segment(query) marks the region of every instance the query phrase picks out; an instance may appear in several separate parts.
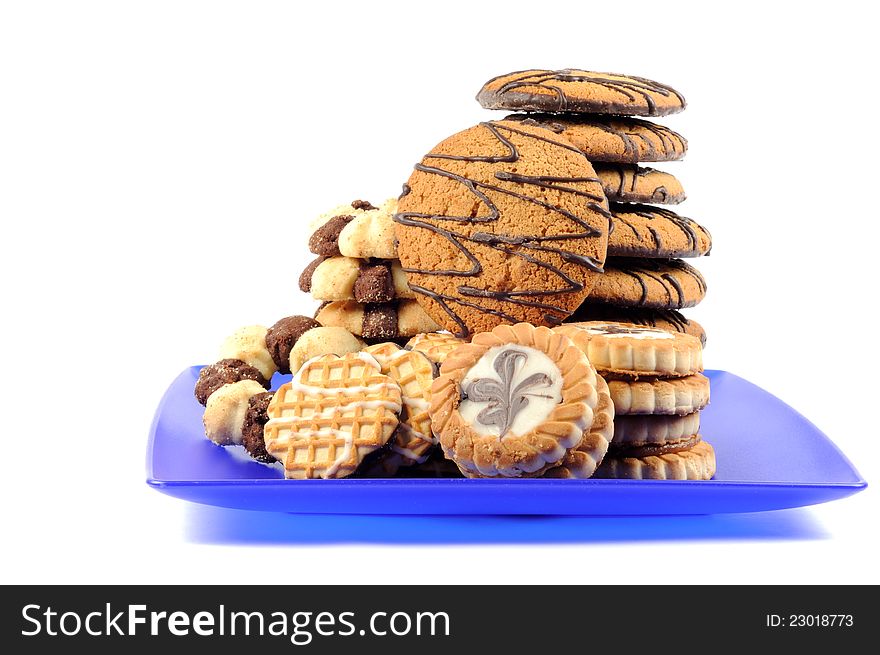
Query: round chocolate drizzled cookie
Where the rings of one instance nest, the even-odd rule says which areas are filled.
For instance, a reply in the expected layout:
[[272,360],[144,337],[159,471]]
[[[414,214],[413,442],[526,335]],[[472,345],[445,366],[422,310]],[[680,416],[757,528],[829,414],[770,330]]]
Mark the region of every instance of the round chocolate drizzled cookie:
[[632,118],[601,116],[550,114],[514,114],[504,119],[540,126],[561,135],[582,151],[591,162],[628,163],[672,161],[682,159],[688,150],[686,138],[668,128],[648,121]]
[[476,97],[478,101],[484,108],[549,112],[596,113],[629,116],[661,116],[682,111],[686,105],[684,97],[672,88],[664,84],[640,77],[609,73],[602,73],[569,68],[560,70],[533,69],[513,72],[493,78],[484,85]]
[[499,324],[525,321],[535,325],[557,325],[580,304],[603,269],[610,216],[602,188],[589,162],[579,150],[553,132],[519,122],[485,122],[446,139],[416,165],[399,201],[396,232],[400,260],[420,304],[434,320],[457,335],[487,330]]

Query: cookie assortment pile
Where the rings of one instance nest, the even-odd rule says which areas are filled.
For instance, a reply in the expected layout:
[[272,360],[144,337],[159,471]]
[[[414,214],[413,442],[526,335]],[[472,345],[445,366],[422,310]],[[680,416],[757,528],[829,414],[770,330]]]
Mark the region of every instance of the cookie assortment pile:
[[487,82],[476,98],[486,108],[528,111],[504,118],[541,127],[565,138],[587,155],[610,203],[611,222],[604,276],[597,280],[585,304],[576,311],[572,320],[616,320],[685,332],[699,337],[705,345],[705,332],[698,323],[684,317],[678,310],[696,306],[706,293],[705,281],[697,269],[680,260],[710,254],[712,243],[710,234],[703,226],[660,205],[678,205],[687,197],[680,181],[672,175],[639,164],[682,160],[688,150],[685,138],[666,127],[634,116],[665,116],[685,109],[684,97],[670,87],[643,78],[603,74],[579,70],[528,70],[501,76]]
[[[699,303],[707,289],[700,273],[680,259],[709,254],[712,237],[699,224],[653,204],[678,204],[686,195],[674,176],[638,164],[682,159],[688,146],[683,136],[634,116],[660,116],[684,109],[684,98],[670,87],[642,78],[574,70],[530,70],[497,77],[486,83],[476,98],[484,107],[518,112],[499,120],[481,123],[441,141],[416,165],[399,198],[376,206],[362,199],[326,212],[311,227],[308,246],[317,257],[301,273],[299,287],[321,303],[314,317],[290,316],[269,327],[248,325],[224,341],[218,362],[202,369],[194,394],[204,406],[205,435],[220,446],[241,445],[257,460],[281,468],[290,479],[408,476],[494,478],[590,478],[709,479],[715,474],[714,452],[699,432],[699,412],[709,401],[709,380],[701,375],[703,329],[676,311]],[[292,376],[272,393],[269,385],[275,372]]]

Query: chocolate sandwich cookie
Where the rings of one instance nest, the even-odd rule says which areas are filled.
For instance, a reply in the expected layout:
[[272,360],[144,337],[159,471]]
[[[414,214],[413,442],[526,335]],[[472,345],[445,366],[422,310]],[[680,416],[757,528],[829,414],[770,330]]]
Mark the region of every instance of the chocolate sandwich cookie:
[[323,304],[316,313],[315,317],[322,325],[341,327],[356,335],[369,339],[393,340],[403,337],[410,337],[425,332],[432,332],[441,328],[428,316],[415,300],[401,300],[392,303],[362,304],[352,301],[336,301]]
[[593,72],[575,69],[549,70],[532,69],[510,73],[493,78],[484,85],[475,98],[484,108],[546,112],[592,113],[632,116],[662,116],[682,111],[686,105],[684,97],[669,86],[645,78],[618,74]]
[[706,342],[706,333],[704,329],[698,322],[686,317],[676,310],[662,310],[619,307],[610,304],[594,303],[587,302],[581,305],[567,321],[573,322],[596,321],[608,321],[630,323],[642,326],[653,327],[669,331],[689,334],[698,338],[705,348]]
[[714,476],[716,469],[715,451],[709,443],[699,440],[688,449],[652,455],[648,454],[639,457],[614,455],[606,456],[592,477],[600,479],[641,479],[664,480],[709,480]]
[[533,124],[561,135],[582,151],[591,162],[600,162],[634,164],[641,162],[662,162],[682,159],[687,152],[687,142],[684,137],[664,126],[639,119],[601,116],[577,116],[558,114],[516,114],[504,118],[527,124]]
[[343,205],[325,213],[312,224],[313,231],[308,242],[310,251],[317,255],[331,257],[341,255],[354,258],[370,258],[391,259],[396,258],[396,246],[394,240],[394,226],[391,218],[396,211],[397,203],[396,199],[390,199],[377,208],[367,201],[357,200],[348,205]]
[[[644,456],[648,454],[662,454],[661,449],[665,452],[673,452],[672,449],[683,450],[693,446],[700,427],[700,411],[682,415],[621,415],[614,418],[614,439],[611,449],[617,453],[626,453],[626,456]],[[648,453],[645,448],[655,448],[654,452]],[[639,453],[633,454],[634,449],[638,449]]]
[[608,246],[608,257],[682,258],[702,256],[710,253],[712,244],[711,235],[705,228],[692,219],[681,216],[667,209],[648,205],[611,203],[610,210],[613,217]]
[[595,164],[594,168],[609,201],[619,202],[669,204],[675,205],[682,202],[687,198],[681,182],[671,174],[651,168],[631,165]]
[[673,259],[623,258],[609,258],[605,267],[605,274],[595,283],[587,302],[609,303],[619,306],[658,309],[678,309],[696,306],[706,294],[706,283],[702,275],[693,267],[681,260]]
[[364,260],[340,256],[326,258],[320,257],[313,261],[303,272],[299,280],[300,289],[317,299],[326,301],[341,300],[354,300],[360,303],[383,303],[398,299],[414,298],[415,294],[408,287],[406,276],[397,260],[379,259]]
[[587,158],[566,140],[543,128],[507,121],[482,123],[444,140],[418,163],[404,190],[395,219],[400,258],[410,286],[427,313],[444,328],[460,336],[490,329],[499,324],[523,321],[536,325],[557,325],[580,304],[601,272],[605,257],[610,216],[602,189]]

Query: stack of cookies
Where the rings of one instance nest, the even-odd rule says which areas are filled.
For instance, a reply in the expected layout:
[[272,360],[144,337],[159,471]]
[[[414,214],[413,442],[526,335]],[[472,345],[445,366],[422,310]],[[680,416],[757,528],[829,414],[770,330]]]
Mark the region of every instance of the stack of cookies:
[[715,473],[715,455],[710,444],[702,440],[700,433],[700,412],[709,402],[709,380],[702,373],[702,347],[698,339],[690,335],[629,324],[597,321],[565,324],[554,329],[582,346],[599,373],[607,382],[614,407],[614,424],[613,439],[607,455],[592,477],[601,478],[709,480]]
[[699,324],[684,317],[678,310],[695,306],[703,297],[707,288],[701,273],[681,259],[710,254],[712,236],[699,223],[658,205],[677,205],[687,197],[680,181],[669,173],[639,165],[646,162],[668,162],[682,159],[688,150],[685,138],[664,126],[635,117],[640,116],[665,116],[685,109],[685,99],[671,87],[643,78],[567,69],[521,71],[496,77],[485,84],[476,98],[486,108],[522,111],[503,120],[545,128],[574,145],[591,161],[610,205],[611,222],[604,276],[595,283],[589,296],[570,320],[600,320],[623,321],[689,333],[705,341],[705,333]]
[[370,342],[403,339],[438,329],[436,323],[429,318],[415,300],[397,256],[392,217],[397,208],[397,199],[390,199],[378,208],[361,199],[324,213],[313,225],[308,244],[310,251],[318,256],[303,271],[299,280],[300,289],[322,302],[315,317],[323,326],[341,327]]

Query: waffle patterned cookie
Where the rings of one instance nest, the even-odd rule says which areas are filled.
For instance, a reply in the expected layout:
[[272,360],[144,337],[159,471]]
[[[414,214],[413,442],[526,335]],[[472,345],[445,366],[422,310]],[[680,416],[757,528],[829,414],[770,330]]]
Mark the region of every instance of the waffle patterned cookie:
[[378,339],[387,340],[413,336],[421,333],[439,330],[439,326],[430,318],[415,300],[401,300],[396,302],[380,304],[362,304],[352,301],[337,301],[326,303],[319,308],[315,317],[322,325],[342,327],[354,334],[367,339]]
[[427,459],[437,442],[432,433],[429,413],[431,386],[435,376],[435,366],[423,353],[413,350],[405,350],[393,343],[384,343],[365,347],[364,352],[373,356],[381,364],[381,372],[388,376],[398,384],[401,390],[402,408],[399,419],[400,423],[390,443],[390,451],[384,458],[389,472],[394,472],[398,466],[409,466],[422,463]]
[[476,334],[471,343],[462,345],[447,357],[433,386],[430,412],[434,430],[447,457],[454,460],[467,477],[511,477],[538,476],[561,462],[568,450],[580,444],[586,431],[592,424],[598,401],[597,376],[583,352],[569,339],[546,328],[520,323],[512,326],[500,325],[489,332]]
[[519,114],[506,116],[505,120],[514,120],[527,124],[533,124],[563,136],[584,153],[591,162],[621,163],[658,162],[678,160],[684,157],[687,150],[687,142],[684,137],[664,126],[638,119],[617,117],[551,114]]
[[698,270],[683,261],[675,259],[621,258],[609,258],[605,268],[605,273],[595,284],[587,301],[588,305],[594,302],[634,308],[667,309],[678,309],[696,306],[704,297],[707,289],[705,280]]
[[342,255],[353,258],[370,258],[393,259],[397,257],[392,217],[397,207],[397,199],[389,199],[379,207],[375,207],[367,201],[357,200],[348,205],[338,207],[322,215],[312,225],[313,232],[309,240],[309,250],[315,254],[327,257]]
[[448,355],[459,346],[468,341],[448,333],[438,332],[420,333],[411,338],[407,343],[405,347],[411,350],[417,350],[424,353],[430,360],[436,364],[442,364]]
[[381,374],[381,366],[373,357],[364,353],[352,353],[342,356],[326,355],[307,361],[291,382],[282,385],[273,396],[267,411],[269,419],[264,428],[264,439],[267,452],[283,463],[286,477],[294,479],[341,478],[352,474],[367,455],[384,446],[396,429],[402,400],[400,387],[389,377]]
[[650,445],[662,445],[679,442],[690,438],[699,433],[700,421],[700,412],[693,412],[685,415],[658,416],[646,415],[622,415],[615,418],[613,449],[621,449],[639,447]]
[[690,449],[675,453],[637,458],[633,457],[606,457],[596,471],[594,478],[674,480],[709,480],[714,476],[716,469],[715,451],[710,444],[704,441],[699,441]]
[[616,439],[616,426],[614,412],[614,406],[610,396],[607,384],[601,377],[597,377],[598,401],[592,425],[584,435],[583,439],[577,447],[568,451],[559,466],[549,469],[543,476],[550,478],[575,478],[582,479],[591,477],[606,454],[613,439]]
[[628,415],[684,415],[699,411],[709,404],[710,396],[710,387],[709,378],[698,373],[690,376],[664,379],[628,380],[618,379],[608,380],[609,388],[617,416]]
[[340,256],[334,257],[320,257],[313,261],[303,272],[299,280],[300,289],[317,299],[325,301],[346,300],[354,300],[360,303],[383,303],[398,299],[414,298],[415,294],[408,287],[406,276],[397,260],[363,260]]
[[663,116],[681,111],[687,106],[682,95],[667,85],[640,77],[575,69],[550,70],[530,69],[501,75],[486,82],[476,97],[478,101],[484,108],[549,112],[560,112],[593,113],[632,116]]
[[651,168],[629,165],[596,164],[594,168],[609,201],[618,202],[669,204],[674,205],[683,202],[687,197],[680,181],[671,174]]
[[602,375],[611,374],[635,378],[649,376],[687,376],[702,371],[702,347],[698,339],[693,336],[629,324],[597,321],[580,323],[569,323],[556,327],[554,331],[568,336],[584,349],[590,361]]

